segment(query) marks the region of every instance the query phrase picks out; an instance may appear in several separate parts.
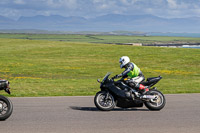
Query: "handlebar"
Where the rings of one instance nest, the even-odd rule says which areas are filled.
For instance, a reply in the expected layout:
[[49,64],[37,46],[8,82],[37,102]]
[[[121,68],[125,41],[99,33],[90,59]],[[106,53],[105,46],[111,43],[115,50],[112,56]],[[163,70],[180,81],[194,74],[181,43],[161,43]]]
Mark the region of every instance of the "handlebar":
[[115,82],[113,78],[111,78],[114,82],[115,83],[122,83],[120,82],[124,81],[125,78],[122,78],[116,81]]

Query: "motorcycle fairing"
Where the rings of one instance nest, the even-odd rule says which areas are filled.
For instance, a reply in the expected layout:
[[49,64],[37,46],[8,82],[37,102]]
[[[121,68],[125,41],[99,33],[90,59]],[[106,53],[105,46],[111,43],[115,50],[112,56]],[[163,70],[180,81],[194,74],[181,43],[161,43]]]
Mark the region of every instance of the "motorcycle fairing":
[[[126,96],[124,90],[121,90],[120,88],[114,85],[114,83],[111,82],[109,83],[107,85],[101,88],[102,90],[105,90],[108,89],[109,91],[111,91],[112,94],[114,94],[115,96],[118,96],[122,98],[126,98]],[[108,89],[109,88],[109,89]]]
[[129,97],[127,97],[127,93],[129,93],[131,93],[125,90],[123,90],[118,87],[113,84],[115,83],[111,83],[111,82],[109,83],[105,86],[100,89],[104,90],[108,89],[108,90],[115,98],[116,100],[117,98],[117,106],[120,107],[124,108],[137,107],[141,107],[143,106],[143,102],[142,101],[134,100],[132,99],[131,94],[129,94]]
[[118,107],[125,108],[138,107],[143,107],[143,102],[138,100],[130,100],[122,99],[118,99],[117,104]]

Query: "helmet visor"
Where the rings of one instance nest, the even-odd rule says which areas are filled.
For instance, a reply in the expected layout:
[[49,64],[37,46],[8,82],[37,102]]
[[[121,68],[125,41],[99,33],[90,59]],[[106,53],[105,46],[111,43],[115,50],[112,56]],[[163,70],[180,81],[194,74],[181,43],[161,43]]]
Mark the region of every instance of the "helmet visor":
[[119,62],[121,65],[124,61],[124,59],[120,59]]

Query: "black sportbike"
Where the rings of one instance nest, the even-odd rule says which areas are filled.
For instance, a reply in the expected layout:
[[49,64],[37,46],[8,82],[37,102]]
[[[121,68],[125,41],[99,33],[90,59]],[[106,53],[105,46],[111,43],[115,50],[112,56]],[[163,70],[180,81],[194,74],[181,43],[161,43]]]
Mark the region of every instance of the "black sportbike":
[[[7,120],[5,119],[9,118],[12,113],[13,109],[13,106],[11,101],[6,97],[2,95],[0,95],[0,121]],[[10,93],[9,82],[6,80],[1,80],[0,78],[0,90],[5,90],[5,93],[6,91],[9,95]]]
[[152,89],[152,86],[156,84],[162,77],[160,76],[146,79],[148,80],[140,83],[141,84],[145,86],[148,86],[149,90],[144,94],[141,93],[136,89],[131,88],[126,82],[127,78],[123,78],[117,81],[114,81],[114,79],[109,77],[111,73],[107,73],[101,82],[99,79],[97,80],[100,84],[101,91],[99,91],[96,95],[94,99],[95,104],[98,109],[104,111],[108,111],[112,110],[115,106],[123,108],[142,107],[143,107],[143,103],[150,110],[161,110],[165,105],[166,101],[164,95],[154,87]]

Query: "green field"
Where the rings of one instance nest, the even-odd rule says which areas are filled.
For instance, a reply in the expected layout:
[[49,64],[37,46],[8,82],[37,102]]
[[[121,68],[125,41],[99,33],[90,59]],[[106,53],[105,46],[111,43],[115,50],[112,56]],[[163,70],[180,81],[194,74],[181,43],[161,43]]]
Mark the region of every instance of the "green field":
[[58,41],[77,42],[97,43],[108,43],[106,44],[115,43],[142,43],[146,44],[159,43],[200,43],[200,38],[182,37],[174,37],[156,36],[129,36],[111,35],[82,35],[58,34],[0,34],[0,38],[7,38],[18,39],[37,40],[43,40]]
[[[60,96],[83,95],[94,95],[99,89],[99,83],[96,82],[97,78],[102,78],[108,72],[113,72],[112,76],[120,73],[124,70],[120,69],[118,61],[121,56],[126,55],[130,57],[132,61],[138,65],[144,73],[145,77],[149,77],[161,75],[163,78],[156,86],[165,93],[200,93],[200,49],[167,48],[153,47],[144,47],[128,46],[104,44],[82,43],[55,41],[36,40],[18,39],[0,39],[0,53],[1,59],[0,66],[0,77],[8,80],[11,82],[12,94],[11,96]],[[1,94],[5,94],[2,90]]]

